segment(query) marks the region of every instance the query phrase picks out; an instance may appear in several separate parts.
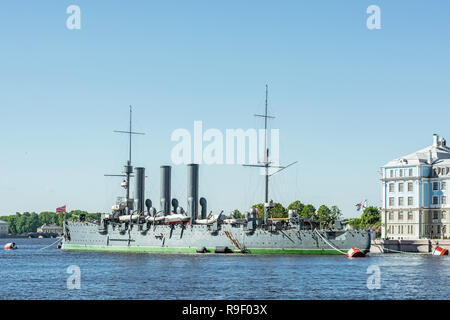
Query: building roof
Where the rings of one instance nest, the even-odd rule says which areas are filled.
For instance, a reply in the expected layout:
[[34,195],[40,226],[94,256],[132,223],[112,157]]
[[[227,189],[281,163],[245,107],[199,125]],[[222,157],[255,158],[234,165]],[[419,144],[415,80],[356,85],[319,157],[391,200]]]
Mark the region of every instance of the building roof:
[[63,228],[55,224],[45,224],[40,227],[42,228],[56,228],[54,227],[59,228]]
[[8,222],[1,220],[0,219],[0,224],[8,224]]
[[450,164],[450,149],[446,145],[446,140],[442,137],[435,134],[433,137],[433,144],[427,147],[410,154],[393,160],[384,165],[383,168],[387,167],[391,167],[413,165],[423,165],[446,164]]

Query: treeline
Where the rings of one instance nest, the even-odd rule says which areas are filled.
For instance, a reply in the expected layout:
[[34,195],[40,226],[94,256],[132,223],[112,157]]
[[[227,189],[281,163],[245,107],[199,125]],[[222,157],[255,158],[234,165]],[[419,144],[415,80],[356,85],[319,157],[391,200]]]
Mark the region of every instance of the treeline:
[[42,212],[38,214],[34,212],[30,213],[31,212],[17,213],[15,215],[5,216],[0,216],[0,220],[8,222],[9,226],[9,233],[16,234],[21,234],[25,233],[36,232],[38,227],[40,227],[45,224],[55,224],[59,226],[62,226],[65,216],[66,216],[68,220],[72,220],[78,218],[80,214],[85,214],[87,220],[100,220],[101,216],[101,213],[90,213],[83,211],[79,210],[75,210],[70,212],[64,213],[47,212]]
[[[38,214],[34,212],[17,213],[9,216],[0,216],[0,220],[7,221],[9,225],[9,233],[18,234],[36,232],[38,228],[45,224],[55,224],[62,227],[65,216],[70,220],[78,219],[81,214],[85,214],[88,221],[93,220],[100,221],[102,213],[89,213],[85,211],[77,210],[65,213],[43,212]],[[317,210],[312,204],[304,204],[298,199],[285,208],[281,203],[274,203],[274,207],[269,209],[269,216],[273,218],[288,218],[288,210],[297,210],[299,217],[311,218],[322,223],[322,227],[332,227],[335,221],[340,220],[342,216],[341,210],[336,206],[328,207],[322,204]],[[346,219],[342,221],[356,229],[376,228],[381,227],[381,214],[379,208],[371,206],[365,209],[360,218]],[[251,206],[257,210],[259,219],[264,217],[264,205],[261,203]],[[234,210],[233,216],[237,218],[246,218],[239,210]]]
[[[322,227],[332,227],[336,220],[342,220],[344,224],[348,224],[355,229],[365,229],[369,228],[376,229],[381,226],[381,214],[379,208],[371,206],[365,209],[360,218],[342,219],[342,211],[336,206],[327,207],[326,205],[321,205],[317,210],[312,204],[304,204],[298,200],[291,203],[286,209],[281,203],[274,203],[274,207],[269,210],[269,216],[273,218],[288,218],[288,210],[297,210],[298,216],[305,218],[310,218],[321,223]],[[252,206],[252,208],[256,208],[259,218],[264,218],[264,205],[260,203]],[[234,210],[234,216],[237,217],[244,218],[244,214],[240,213],[239,210]]]
[[[304,204],[300,201],[296,200],[286,207],[279,203],[274,203],[274,207],[269,209],[269,216],[272,218],[288,218],[288,210],[296,210],[299,217],[308,218],[318,221],[322,224],[323,227],[332,227],[335,221],[340,220],[342,216],[341,210],[336,206],[329,207],[325,205],[321,205],[317,210],[313,205],[309,204]],[[264,217],[264,205],[261,203],[251,206],[257,210],[258,215],[259,219]],[[237,210],[234,211],[235,216],[244,217],[244,215]]]
[[380,227],[381,229],[381,213],[379,208],[372,206],[368,206],[363,212],[360,218],[347,219],[347,223],[355,229],[375,228]]

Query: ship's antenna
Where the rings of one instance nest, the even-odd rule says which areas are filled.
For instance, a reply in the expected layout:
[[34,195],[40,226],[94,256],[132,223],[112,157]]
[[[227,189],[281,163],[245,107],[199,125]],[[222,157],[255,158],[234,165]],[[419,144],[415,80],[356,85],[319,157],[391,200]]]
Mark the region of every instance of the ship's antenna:
[[[264,119],[265,124],[264,129],[264,161],[258,165],[243,165],[250,167],[261,167],[265,169],[265,192],[264,215],[264,222],[266,225],[268,221],[269,201],[269,177],[291,166],[298,161],[292,163],[287,166],[272,166],[269,160],[269,152],[267,134],[267,127],[268,119],[272,119],[276,118],[272,116],[268,116],[268,86],[266,83],[265,106],[265,115],[256,114],[253,116],[265,118]],[[269,168],[279,168],[279,170],[269,175]]]
[[126,166],[125,165],[125,170],[124,175],[104,175],[107,176],[126,177],[126,183],[124,186],[126,190],[127,207],[130,197],[130,179],[132,176],[133,168],[131,164],[132,156],[132,135],[145,135],[145,133],[135,132],[132,131],[132,106],[130,105],[129,127],[129,131],[122,131],[116,130],[113,132],[127,134],[129,135],[129,159]]

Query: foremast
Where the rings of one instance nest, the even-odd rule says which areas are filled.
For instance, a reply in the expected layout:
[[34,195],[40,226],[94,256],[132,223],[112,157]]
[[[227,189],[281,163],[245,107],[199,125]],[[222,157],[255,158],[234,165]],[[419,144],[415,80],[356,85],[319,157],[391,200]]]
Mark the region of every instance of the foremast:
[[115,175],[108,174],[104,176],[120,177],[124,177],[127,179],[122,182],[121,186],[126,190],[126,204],[129,214],[133,210],[134,206],[134,199],[130,199],[130,189],[131,179],[133,171],[132,160],[132,135],[145,135],[145,133],[133,132],[132,127],[132,107],[130,104],[129,109],[129,131],[114,130],[115,133],[128,134],[129,136],[129,157],[127,163],[124,167],[124,174]]

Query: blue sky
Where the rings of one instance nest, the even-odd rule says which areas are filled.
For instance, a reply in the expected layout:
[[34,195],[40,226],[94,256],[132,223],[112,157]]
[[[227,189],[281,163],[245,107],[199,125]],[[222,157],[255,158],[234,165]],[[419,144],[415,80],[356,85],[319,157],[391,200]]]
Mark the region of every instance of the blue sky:
[[[127,128],[128,105],[134,105],[135,129],[148,134],[135,139],[134,164],[147,167],[147,194],[155,203],[159,197],[159,165],[170,164],[170,153],[175,144],[169,139],[173,130],[184,127],[192,132],[194,120],[202,120],[204,128],[260,128],[264,123],[252,115],[263,112],[265,83],[269,84],[270,112],[276,116],[270,128],[280,128],[280,157],[283,164],[298,160],[298,164],[272,178],[271,198],[286,205],[296,199],[318,206],[322,204],[339,206],[346,217],[358,216],[354,203],[367,199],[372,206],[381,204],[381,185],[377,171],[387,161],[431,144],[433,132],[449,138],[450,21],[448,15],[450,4],[444,1],[221,1],[73,1],[5,1],[0,4],[0,163],[2,170],[0,182],[0,215],[26,211],[54,210],[58,206],[66,204],[69,210],[108,211],[118,195],[122,194],[119,179],[103,177],[103,173],[119,173],[127,157],[127,138],[111,132]],[[232,166],[211,165],[200,167],[200,195],[207,197],[210,210],[246,209],[263,198],[264,179],[255,169]],[[173,170],[173,194],[185,207],[186,187],[186,166],[175,166]],[[366,26],[366,8],[373,4],[380,5],[382,29],[369,31]],[[81,7],[81,30],[68,30],[66,8],[73,4]]]

